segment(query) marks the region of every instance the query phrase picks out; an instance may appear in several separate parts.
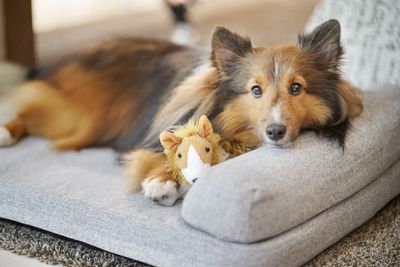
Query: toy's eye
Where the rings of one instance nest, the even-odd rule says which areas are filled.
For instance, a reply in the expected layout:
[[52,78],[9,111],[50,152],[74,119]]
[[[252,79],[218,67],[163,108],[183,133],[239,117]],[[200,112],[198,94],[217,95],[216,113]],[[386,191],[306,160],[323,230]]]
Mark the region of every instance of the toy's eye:
[[209,147],[205,147],[205,150],[207,153],[210,152],[210,148]]
[[290,85],[289,92],[292,95],[299,95],[302,89],[302,85],[299,83],[295,83],[297,82],[293,83]]
[[178,153],[177,156],[178,158],[182,158],[182,154],[180,153]]
[[253,97],[260,98],[263,92],[262,91],[261,87],[257,85],[253,85],[255,86],[252,86],[251,90],[253,95],[255,96]]

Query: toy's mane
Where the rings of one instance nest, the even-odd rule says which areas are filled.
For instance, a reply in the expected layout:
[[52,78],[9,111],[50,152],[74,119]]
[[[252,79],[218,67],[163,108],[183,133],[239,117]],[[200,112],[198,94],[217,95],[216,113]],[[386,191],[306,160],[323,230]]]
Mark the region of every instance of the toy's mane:
[[173,133],[177,136],[183,139],[194,135],[197,135],[199,131],[199,127],[197,123],[192,120],[188,120],[190,121],[185,125],[179,126],[174,127],[172,130]]
[[[192,120],[188,120],[190,121],[186,124],[181,126],[177,126],[172,129],[172,132],[178,137],[179,137],[183,139],[194,135],[198,135],[199,131],[199,124]],[[221,141],[221,136],[214,132],[213,133],[209,135],[205,138],[211,145],[213,149],[212,161],[212,165],[221,162],[221,158],[222,154],[221,148],[219,144],[220,139]],[[169,159],[173,161],[174,163],[174,158],[175,154],[170,151],[165,151]]]

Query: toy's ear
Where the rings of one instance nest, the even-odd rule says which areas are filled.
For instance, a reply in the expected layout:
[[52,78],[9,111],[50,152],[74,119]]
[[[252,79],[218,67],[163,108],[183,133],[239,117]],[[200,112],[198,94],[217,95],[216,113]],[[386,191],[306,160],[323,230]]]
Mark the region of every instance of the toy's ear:
[[204,138],[208,136],[213,133],[213,130],[211,122],[208,120],[207,116],[203,115],[202,115],[199,120],[198,127],[199,125],[199,130],[198,134],[202,137]]
[[160,141],[163,147],[168,150],[175,152],[176,151],[179,144],[181,143],[182,139],[179,137],[178,137],[173,133],[167,131],[163,131],[160,135]]

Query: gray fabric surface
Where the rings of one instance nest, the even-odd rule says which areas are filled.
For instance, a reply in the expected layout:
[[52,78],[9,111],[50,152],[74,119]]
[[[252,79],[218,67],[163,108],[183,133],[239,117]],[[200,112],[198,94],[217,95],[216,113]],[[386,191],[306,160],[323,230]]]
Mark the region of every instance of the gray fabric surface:
[[345,151],[331,141],[323,140],[312,133],[303,135],[291,149],[284,149],[263,147],[247,154],[215,166],[207,176],[199,180],[187,194],[182,210],[182,215],[186,222],[193,226],[224,240],[245,243],[254,242],[275,236],[305,221],[359,191],[375,179],[400,157],[400,90],[388,90],[365,92],[364,98],[365,110],[354,122],[353,128],[348,135]]
[[[303,267],[322,266],[400,266],[400,194],[373,217],[360,227],[317,256],[307,263]],[[115,266],[148,267],[148,265],[114,254],[105,251],[83,243],[52,234],[48,232],[10,221],[0,219],[0,249],[5,249],[17,254],[33,257],[47,263],[54,264],[61,264],[67,266]]]
[[[141,195],[129,195],[124,191],[125,187],[120,168],[115,162],[116,155],[109,149],[89,149],[78,152],[69,152],[58,154],[49,150],[47,141],[37,138],[29,138],[14,147],[0,149],[0,217],[31,225],[73,239],[78,240],[111,252],[158,266],[283,266],[295,266],[303,263],[320,252],[368,219],[400,192],[400,162],[378,179],[350,198],[291,229],[275,237],[251,244],[241,244],[222,241],[195,229],[184,223],[180,215],[181,204],[170,208],[162,207],[147,200]],[[243,172],[242,168],[249,168],[248,163],[255,153],[232,160],[236,165],[236,172]],[[307,145],[307,140],[311,141],[310,136],[302,139],[292,152],[296,154],[301,147]],[[381,149],[374,160],[379,161],[392,153]],[[217,168],[229,175],[231,165],[223,164]],[[383,106],[387,106],[398,98],[393,95],[387,97]],[[232,206],[222,194],[218,202],[225,202],[226,207]],[[272,159],[260,156],[257,160],[266,164]],[[353,189],[361,183],[355,176],[354,183],[348,186]],[[214,201],[207,194],[199,202]],[[304,201],[305,206],[309,205],[309,201],[300,195],[298,201]],[[218,224],[225,223],[223,214],[219,214]],[[382,166],[375,170],[369,170],[368,174],[378,173]],[[343,189],[340,185],[334,192],[339,195]],[[192,188],[194,193],[201,187],[200,183]],[[260,174],[258,168],[250,169],[256,175]],[[231,180],[223,185],[227,191],[228,184],[236,182]],[[278,157],[284,150],[273,151]],[[331,184],[327,182],[325,186],[332,192]],[[370,139],[365,145],[379,141]],[[343,177],[342,181],[352,179],[352,177]],[[315,194],[315,191],[308,191],[308,195]],[[320,145],[308,143],[311,147]],[[384,100],[378,97],[374,95],[374,99]],[[264,186],[264,182],[260,182],[259,187]],[[204,217],[207,221],[214,218]],[[371,124],[371,131],[376,127]],[[311,189],[315,190],[314,186],[309,185]],[[338,156],[339,151],[332,154]]]

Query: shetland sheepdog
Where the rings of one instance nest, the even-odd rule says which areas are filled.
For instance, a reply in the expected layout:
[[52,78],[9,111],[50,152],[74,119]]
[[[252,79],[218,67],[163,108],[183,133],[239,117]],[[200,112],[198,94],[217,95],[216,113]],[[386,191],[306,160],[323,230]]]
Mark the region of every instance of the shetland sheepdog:
[[[78,149],[98,145],[109,145],[122,152],[137,147],[157,150],[161,148],[158,137],[162,131],[174,125],[186,123],[190,117],[196,119],[205,114],[212,122],[214,128],[224,139],[245,144],[251,148],[264,144],[280,147],[288,147],[303,130],[314,130],[337,141],[343,147],[350,120],[362,112],[362,104],[358,90],[341,78],[340,67],[343,51],[340,41],[340,24],[335,20],[329,20],[308,33],[300,34],[296,45],[268,47],[253,47],[249,38],[240,36],[223,27],[217,27],[212,35],[211,53],[198,49],[177,45],[166,41],[137,39],[122,39],[112,40],[83,50],[67,57],[55,64],[38,70],[32,79],[21,86],[13,95],[18,111],[16,118],[0,128],[0,145],[12,145],[28,134],[43,136],[52,140],[52,146],[58,150]],[[160,168],[160,173],[154,176],[159,192],[169,179]],[[128,160],[127,173],[134,174],[136,166],[129,166]],[[178,185],[174,183],[173,190],[178,189]]]

